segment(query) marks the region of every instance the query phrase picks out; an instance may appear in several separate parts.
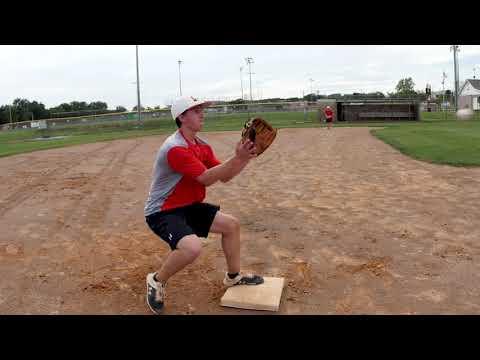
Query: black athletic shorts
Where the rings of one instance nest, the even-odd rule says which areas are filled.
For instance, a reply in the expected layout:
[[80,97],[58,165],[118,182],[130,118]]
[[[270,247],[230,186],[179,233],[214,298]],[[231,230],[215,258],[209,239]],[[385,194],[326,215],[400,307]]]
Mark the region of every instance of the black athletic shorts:
[[163,240],[167,242],[172,250],[175,250],[179,241],[185,236],[194,234],[200,237],[207,237],[216,214],[220,210],[219,206],[201,202],[179,208],[159,212],[146,216],[146,221],[151,230]]
[[326,122],[328,123],[333,122],[333,118],[326,118]]

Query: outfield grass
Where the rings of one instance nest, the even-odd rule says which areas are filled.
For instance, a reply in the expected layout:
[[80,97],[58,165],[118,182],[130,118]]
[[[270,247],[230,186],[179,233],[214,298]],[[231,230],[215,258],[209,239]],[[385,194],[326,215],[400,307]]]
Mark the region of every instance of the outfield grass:
[[[387,122],[355,123],[335,123],[335,127],[379,127],[371,131],[375,136],[396,148],[403,153],[417,159],[430,162],[458,166],[480,166],[480,115],[476,113],[476,119],[468,121],[456,121],[453,113],[430,113],[424,112],[420,122]],[[40,150],[95,142],[171,133],[176,129],[175,123],[168,118],[144,121],[143,126],[139,127],[136,121],[124,121],[86,125],[72,125],[62,129],[36,130],[32,129],[7,132],[0,132],[0,157]],[[306,119],[303,112],[289,112],[287,113],[263,113],[250,115],[260,115],[269,120],[274,127],[279,128],[306,127],[324,127],[316,120],[317,112],[307,113]],[[225,115],[211,115],[206,118],[203,131],[236,131],[240,132],[248,116],[247,114],[229,114]],[[65,136],[65,138],[54,140],[34,140],[43,136]]]
[[381,129],[376,129],[372,130],[372,134],[407,155],[416,159],[433,163],[450,165],[455,166],[480,166],[480,120],[460,121],[452,120],[454,121],[433,121],[420,123],[420,126],[392,126]]
[[[39,150],[104,141],[171,133],[177,129],[175,122],[168,117],[156,120],[147,120],[143,122],[143,126],[139,127],[137,121],[123,121],[99,123],[88,125],[71,125],[67,127],[57,129],[53,128],[46,130],[26,129],[7,132],[0,132],[0,157]],[[270,120],[273,126],[278,128],[293,127],[314,127],[323,126],[314,120],[315,113],[308,113],[305,120],[303,112],[292,112],[288,113],[262,113],[261,115]],[[248,117],[248,114],[233,114],[231,115],[216,115],[206,117],[203,131],[240,131]],[[57,140],[35,140],[43,136],[56,137],[65,135],[65,138]]]

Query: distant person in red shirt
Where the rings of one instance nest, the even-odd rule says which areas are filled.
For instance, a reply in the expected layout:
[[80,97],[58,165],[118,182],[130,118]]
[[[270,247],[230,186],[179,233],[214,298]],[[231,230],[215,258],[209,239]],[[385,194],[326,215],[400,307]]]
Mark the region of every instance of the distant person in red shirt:
[[264,280],[261,276],[240,272],[240,223],[235,217],[219,211],[220,207],[204,202],[207,187],[219,181],[227,182],[240,173],[252,158],[256,157],[256,146],[250,141],[237,143],[234,155],[223,163],[217,159],[209,144],[197,136],[204,123],[204,107],[208,106],[210,102],[200,101],[192,97],[181,97],[172,105],[171,113],[179,129],[165,140],[157,154],[153,170],[153,176],[148,197],[146,201],[144,210],[146,221],[151,230],[169,245],[171,250],[159,271],[147,275],[147,303],[153,312],[159,314],[163,308],[167,281],[174,275],[196,259],[201,251],[201,237],[206,238],[210,232],[222,234],[222,247],[226,258],[227,268],[223,282],[225,286],[262,284]]
[[328,130],[330,130],[333,122],[333,119],[334,113],[330,106],[326,106],[324,112],[327,124],[328,124]]

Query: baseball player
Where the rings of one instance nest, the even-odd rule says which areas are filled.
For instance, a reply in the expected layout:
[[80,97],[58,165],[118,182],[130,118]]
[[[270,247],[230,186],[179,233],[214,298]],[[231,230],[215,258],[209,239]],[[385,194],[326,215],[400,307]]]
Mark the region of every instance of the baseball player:
[[334,114],[333,111],[330,106],[327,105],[325,108],[324,112],[326,119],[326,121],[328,125],[328,130],[330,130],[333,122],[333,118]]
[[162,266],[157,272],[148,274],[146,278],[147,292],[147,303],[154,313],[159,314],[163,308],[167,281],[176,273],[194,261],[199,256],[201,249],[201,237],[206,238],[209,233],[222,233],[222,246],[228,268],[223,281],[225,286],[244,285],[255,285],[263,283],[263,278],[257,275],[240,272],[240,230],[239,221],[231,215],[221,212],[219,206],[203,202],[206,194],[206,188],[218,181],[227,182],[240,173],[249,162],[257,156],[255,146],[251,141],[237,142],[233,157],[223,163],[217,159],[209,144],[196,136],[204,124],[204,109],[210,102],[200,101],[192,97],[181,97],[174,102],[171,109],[172,116],[179,128],[164,141],[157,154],[153,169],[153,176],[149,193],[144,210],[146,221],[151,230],[169,245],[171,249]]

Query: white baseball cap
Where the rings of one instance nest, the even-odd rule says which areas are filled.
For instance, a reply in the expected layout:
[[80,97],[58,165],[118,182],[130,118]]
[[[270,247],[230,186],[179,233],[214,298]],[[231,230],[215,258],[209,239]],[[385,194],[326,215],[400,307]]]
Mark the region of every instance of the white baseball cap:
[[171,109],[171,113],[174,120],[175,119],[181,114],[187,110],[196,106],[201,105],[207,106],[211,105],[212,101],[202,101],[195,98],[191,96],[182,96],[184,97],[177,98],[172,105]]

